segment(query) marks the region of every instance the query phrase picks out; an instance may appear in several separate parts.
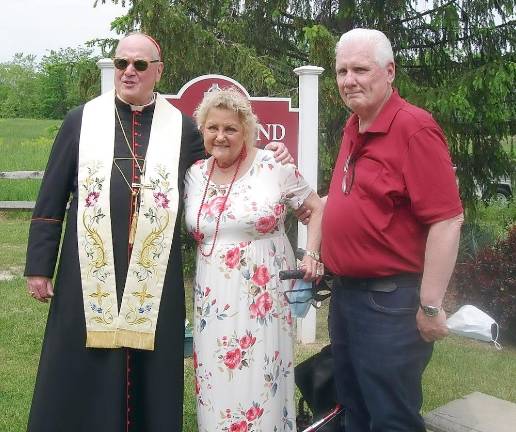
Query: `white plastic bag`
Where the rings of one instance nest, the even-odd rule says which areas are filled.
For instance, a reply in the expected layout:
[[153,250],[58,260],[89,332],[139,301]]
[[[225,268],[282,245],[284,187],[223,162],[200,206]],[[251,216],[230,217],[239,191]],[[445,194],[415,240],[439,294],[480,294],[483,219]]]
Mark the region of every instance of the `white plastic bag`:
[[499,330],[498,325],[494,319],[473,305],[464,305],[447,319],[447,326],[451,333],[483,341],[493,342],[497,349],[502,349],[501,345],[497,342]]

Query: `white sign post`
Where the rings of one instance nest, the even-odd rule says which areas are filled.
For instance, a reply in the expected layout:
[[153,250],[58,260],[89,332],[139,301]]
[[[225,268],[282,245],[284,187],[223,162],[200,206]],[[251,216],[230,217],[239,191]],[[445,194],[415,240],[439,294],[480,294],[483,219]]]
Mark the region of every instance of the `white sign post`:
[[[298,167],[303,176],[313,190],[317,191],[318,167],[318,84],[319,76],[325,69],[315,66],[303,66],[293,70],[299,77],[299,130],[298,153]],[[297,320],[297,340],[303,343],[311,343],[315,341],[316,337],[316,308],[310,307],[309,311],[305,318]],[[306,227],[298,222],[298,246],[303,247],[306,245],[307,235]]]
[[101,95],[113,89],[114,87],[114,65],[112,60],[108,58],[103,58],[97,61],[97,65],[101,71]]

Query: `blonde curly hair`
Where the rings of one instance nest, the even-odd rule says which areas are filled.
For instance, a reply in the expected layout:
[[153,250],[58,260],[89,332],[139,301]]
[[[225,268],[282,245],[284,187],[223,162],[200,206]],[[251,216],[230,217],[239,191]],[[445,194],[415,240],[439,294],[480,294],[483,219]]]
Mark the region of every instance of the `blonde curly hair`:
[[198,129],[202,132],[210,109],[214,108],[230,110],[236,113],[244,130],[244,142],[247,147],[254,147],[257,137],[257,118],[252,110],[250,102],[241,92],[234,87],[228,87],[220,90],[215,90],[205,94],[203,99],[194,112],[194,117],[196,121]]

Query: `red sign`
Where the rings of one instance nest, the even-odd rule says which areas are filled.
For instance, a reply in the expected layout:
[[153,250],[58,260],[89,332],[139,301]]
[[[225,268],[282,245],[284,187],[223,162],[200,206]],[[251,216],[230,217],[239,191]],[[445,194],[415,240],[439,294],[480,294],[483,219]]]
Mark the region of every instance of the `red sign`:
[[253,110],[259,121],[257,143],[258,147],[263,147],[270,142],[274,141],[284,143],[297,163],[297,154],[299,122],[298,108],[291,108],[291,98],[250,97],[246,89],[238,82],[230,78],[220,75],[203,75],[192,80],[183,86],[177,95],[165,95],[166,99],[185,114],[191,116],[207,92],[232,86],[241,91],[251,102]]

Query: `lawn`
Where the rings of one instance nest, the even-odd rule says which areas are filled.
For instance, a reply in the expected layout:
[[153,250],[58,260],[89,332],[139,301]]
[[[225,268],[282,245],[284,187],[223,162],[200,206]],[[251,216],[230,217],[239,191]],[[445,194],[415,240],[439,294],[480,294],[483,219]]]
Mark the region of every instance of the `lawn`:
[[[0,312],[0,432],[22,432],[25,427],[36,373],[48,306],[34,301],[27,296],[22,273],[29,220],[27,215],[6,219],[0,215],[0,295],[2,299]],[[516,387],[513,380],[516,375],[516,349],[507,347],[497,352],[492,345],[467,340],[455,337],[450,337],[436,344],[434,355],[424,377],[424,412],[477,390],[516,403]],[[184,432],[192,432],[196,430],[194,393],[193,388],[193,368],[191,359],[185,359],[185,377]],[[327,308],[323,307],[318,314],[318,343],[296,346],[296,361],[299,362],[316,352],[328,342],[325,325]],[[191,306],[187,308],[191,322]],[[188,290],[186,298],[191,299]]]
[[[8,216],[0,214],[0,295],[3,300],[0,304],[0,432],[20,432],[25,430],[40,352],[48,306],[34,301],[26,294],[25,283],[22,276],[30,215],[23,213]],[[516,348],[506,347],[499,352],[491,345],[455,337],[450,337],[436,344],[433,358],[424,376],[424,413],[476,390],[516,403]],[[12,121],[0,119],[0,150],[13,157],[0,159],[0,171],[28,169],[43,170],[51,143],[51,137],[58,122],[46,121]],[[185,359],[185,379],[184,432],[196,432],[194,385],[192,359]],[[308,345],[296,344],[296,362],[300,362],[321,349],[328,341],[326,324],[327,308],[327,303],[318,312],[317,343]],[[5,180],[1,180],[0,199],[34,199],[38,186],[22,187],[10,198],[13,186]],[[191,292],[187,289],[187,313],[191,322]],[[12,138],[18,136],[19,142]]]
[[[0,160],[0,171],[9,171],[44,170],[53,139],[61,122],[56,120],[10,119],[0,119],[0,154],[4,155]],[[0,201],[21,200],[35,200],[39,188],[40,180],[8,180],[2,179],[0,190]]]

